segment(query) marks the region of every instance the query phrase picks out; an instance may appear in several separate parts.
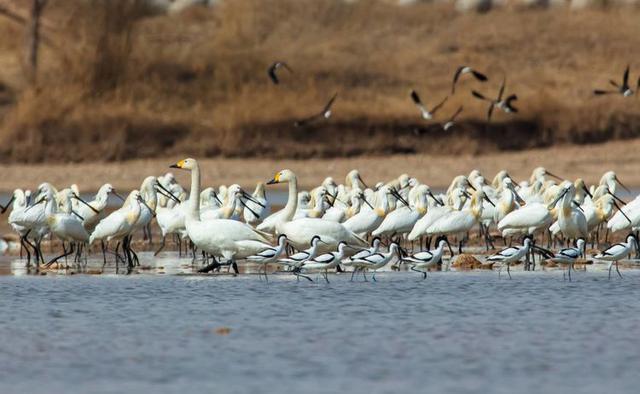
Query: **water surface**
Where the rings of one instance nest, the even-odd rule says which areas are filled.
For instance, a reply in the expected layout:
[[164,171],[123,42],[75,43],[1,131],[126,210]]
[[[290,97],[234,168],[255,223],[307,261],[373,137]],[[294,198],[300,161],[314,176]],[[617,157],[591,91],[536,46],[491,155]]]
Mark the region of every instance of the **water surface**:
[[440,392],[457,393],[515,393],[569,392],[580,393],[637,393],[640,355],[637,339],[640,334],[640,271],[624,271],[625,279],[609,281],[603,271],[576,272],[573,283],[563,281],[561,272],[516,272],[512,280],[498,279],[496,272],[436,272],[425,281],[411,272],[386,272],[378,274],[378,282],[349,282],[349,275],[330,275],[331,284],[300,281],[286,275],[272,275],[268,284],[253,275],[221,276],[171,275],[171,269],[163,267],[167,274],[0,276],[0,393],[37,393],[208,392],[254,393],[269,392],[334,393],[339,391],[357,393]]

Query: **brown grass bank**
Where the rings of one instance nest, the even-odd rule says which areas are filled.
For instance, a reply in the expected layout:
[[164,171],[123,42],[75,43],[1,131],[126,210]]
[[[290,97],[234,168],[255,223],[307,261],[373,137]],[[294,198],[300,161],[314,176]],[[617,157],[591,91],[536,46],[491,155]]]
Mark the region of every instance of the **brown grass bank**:
[[[606,86],[608,78],[619,78],[627,63],[631,63],[634,82],[640,66],[631,56],[640,45],[640,11],[634,8],[591,11],[512,9],[480,14],[459,14],[448,5],[426,4],[398,7],[378,1],[361,1],[351,4],[336,0],[230,0],[212,8],[197,8],[178,15],[152,15],[132,0],[96,0],[90,8],[85,1],[50,0],[44,12],[42,54],[36,87],[25,82],[23,63],[24,26],[0,17],[0,161],[106,161],[188,154],[200,157],[225,156],[253,156],[279,158],[328,157],[391,153],[472,154],[634,138],[640,134],[640,100],[615,97],[593,98],[591,89]],[[408,97],[409,88],[417,88],[429,106],[449,93],[451,76],[459,64],[473,64],[492,78],[484,86],[465,80],[440,113],[443,120],[460,105],[465,105],[459,128],[444,134],[437,124],[422,123]],[[494,95],[504,74],[508,76],[508,91],[518,93],[521,112],[516,116],[498,115],[490,128],[484,127],[485,105],[470,98],[470,87]],[[317,111],[334,91],[340,93],[330,122],[295,129],[293,121]],[[295,73],[283,76],[282,84],[275,86],[268,81],[265,68],[277,58],[288,61]],[[26,11],[27,0],[12,2],[17,12]]]

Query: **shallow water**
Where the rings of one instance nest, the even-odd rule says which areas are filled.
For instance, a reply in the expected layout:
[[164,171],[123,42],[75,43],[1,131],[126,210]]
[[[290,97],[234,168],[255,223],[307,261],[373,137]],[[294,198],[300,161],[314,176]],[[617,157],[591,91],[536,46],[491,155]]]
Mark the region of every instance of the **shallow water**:
[[[250,393],[271,392],[332,393],[339,391],[358,393],[437,392],[462,393],[492,392],[503,393],[578,392],[582,393],[637,392],[640,355],[637,344],[640,327],[640,271],[623,270],[624,279],[607,280],[607,274],[598,270],[574,273],[574,282],[564,282],[560,271],[515,272],[512,280],[498,279],[497,272],[436,272],[423,282],[415,272],[379,272],[377,282],[349,282],[349,275],[330,275],[331,284],[300,281],[286,275],[271,275],[267,284],[255,275],[219,276],[170,275],[187,271],[188,261],[165,256],[151,271],[167,274],[22,276],[16,261],[12,276],[0,276],[0,393],[104,393],[139,392],[172,393],[177,391]],[[228,336],[215,332],[219,328],[230,328]]]

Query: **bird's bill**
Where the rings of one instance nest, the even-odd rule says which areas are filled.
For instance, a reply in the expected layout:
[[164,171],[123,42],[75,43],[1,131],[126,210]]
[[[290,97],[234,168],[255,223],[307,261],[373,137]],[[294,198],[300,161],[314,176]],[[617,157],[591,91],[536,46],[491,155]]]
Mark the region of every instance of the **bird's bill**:
[[239,200],[241,204],[244,208],[248,210],[257,218],[259,218],[259,215],[250,207],[241,199]]
[[271,180],[266,183],[268,185],[270,185],[280,183],[280,175],[278,172]]
[[614,205],[625,218],[631,225],[632,223],[632,221],[622,209],[617,203],[614,199],[613,203]]
[[621,199],[614,194],[609,190],[607,188],[607,194],[611,195],[614,199],[615,200],[622,204],[626,204],[626,202]]
[[260,202],[247,193],[246,191],[242,190],[241,191],[241,195],[246,199],[262,207],[263,208],[265,208],[265,205]]
[[618,184],[625,190],[629,193],[631,193],[631,190],[620,181],[619,178],[616,177],[615,179]]
[[156,212],[152,209],[149,206],[142,197],[143,196],[138,196],[138,201],[147,208],[151,212],[153,217],[156,217]]
[[489,197],[485,195],[485,196],[482,198],[486,201],[491,205],[494,207],[495,207],[495,204],[488,198]]
[[359,196],[363,202],[373,210],[374,208],[371,203],[369,203],[364,194],[360,194],[360,196]]
[[170,168],[175,168],[182,169],[184,168],[185,160],[183,159],[174,164],[170,165]]
[[566,194],[568,190],[566,189],[556,195],[558,196],[549,204],[547,208],[549,209],[553,209],[559,200]]
[[94,213],[99,214],[100,212],[83,199],[76,194],[74,192],[71,197],[77,200],[91,209]]
[[368,188],[367,184],[364,182],[360,175],[361,174],[357,174],[357,179],[362,183],[366,190]]
[[407,207],[409,207],[409,205],[407,201],[394,189],[391,189],[390,192],[392,195],[404,205]]
[[440,206],[444,206],[444,202],[443,202],[439,199],[430,191],[428,192],[428,196],[432,198],[436,203],[436,204]]
[[565,180],[556,175],[550,172],[545,170],[545,175],[547,175],[560,181],[564,181]]
[[84,218],[74,210],[72,208],[71,213],[73,214],[77,217],[82,221],[84,221]]
[[111,193],[122,201],[124,202],[125,200],[125,198],[114,190],[112,190]]
[[25,212],[38,205],[46,201],[46,197],[44,196],[40,198],[34,203],[34,204],[30,206],[25,209]]
[[515,188],[514,184],[509,182],[508,187],[514,194],[518,203],[523,204],[527,203],[526,202],[519,194]]
[[12,196],[8,203],[1,209],[0,213],[5,213],[9,206],[11,206],[11,205],[15,199],[15,196],[12,195]]
[[156,182],[156,186],[165,193],[166,193],[165,197],[167,197],[173,200],[177,203],[180,203],[180,201],[177,197],[173,195],[173,193],[165,188],[160,182]]
[[582,190],[591,198],[593,198],[593,196],[590,192],[586,186],[586,185],[583,184],[582,186]]
[[477,189],[472,185],[468,179],[466,181],[467,184],[472,190],[477,191]]

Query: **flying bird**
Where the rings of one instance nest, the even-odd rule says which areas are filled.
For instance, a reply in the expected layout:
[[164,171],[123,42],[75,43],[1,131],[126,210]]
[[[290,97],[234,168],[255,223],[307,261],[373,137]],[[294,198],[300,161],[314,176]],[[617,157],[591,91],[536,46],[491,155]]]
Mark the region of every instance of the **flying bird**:
[[415,90],[411,90],[410,95],[412,100],[416,106],[420,111],[423,119],[429,120],[433,118],[435,114],[444,104],[448,100],[448,96],[446,97],[430,111],[425,107],[420,98],[418,94]]
[[331,108],[334,102],[337,97],[337,93],[335,93],[324,107],[321,112],[318,113],[301,120],[296,121],[294,124],[295,127],[301,127],[319,119],[329,119],[332,114]]
[[494,108],[498,108],[502,110],[506,113],[517,113],[518,109],[513,106],[513,102],[517,100],[517,96],[514,94],[512,94],[503,99],[504,92],[506,85],[506,79],[503,79],[502,85],[501,85],[497,99],[491,99],[476,91],[472,90],[472,95],[477,98],[481,100],[488,101],[490,104],[488,110],[487,116],[488,122],[490,122]]
[[443,124],[443,128],[445,132],[455,125],[455,119],[463,110],[463,106],[460,106],[456,111],[450,118],[447,122]]
[[[613,80],[609,80],[609,83],[617,89],[615,90],[603,90],[597,89],[593,91],[595,95],[620,94],[624,97],[628,97],[633,95],[634,91],[630,87],[628,83],[630,68],[628,64],[623,75],[622,84],[619,84]],[[640,76],[636,85],[636,92],[640,87]]]
[[279,79],[277,73],[278,69],[283,68],[287,70],[291,73],[293,73],[293,71],[285,62],[281,61],[275,61],[268,69],[268,74],[271,80],[275,85],[279,84]]
[[468,73],[472,74],[475,79],[481,82],[485,82],[489,79],[484,74],[475,70],[468,66],[459,66],[454,75],[451,92],[452,96],[455,92],[455,87],[459,78],[463,75]]

